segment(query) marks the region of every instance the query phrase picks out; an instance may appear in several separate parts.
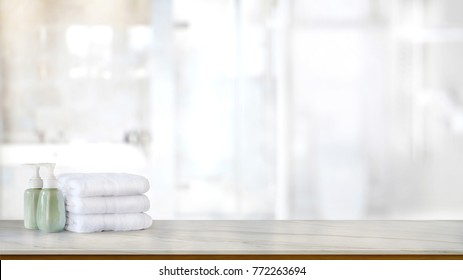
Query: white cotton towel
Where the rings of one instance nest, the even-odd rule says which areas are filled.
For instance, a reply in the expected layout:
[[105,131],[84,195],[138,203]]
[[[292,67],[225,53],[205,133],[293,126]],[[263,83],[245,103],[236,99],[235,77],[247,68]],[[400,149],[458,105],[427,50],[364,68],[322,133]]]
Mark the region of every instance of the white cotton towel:
[[85,197],[67,196],[65,197],[66,211],[77,214],[105,214],[110,213],[114,214],[121,213],[139,213],[148,211],[150,207],[150,200],[144,195],[135,195],[133,196],[115,196],[93,197]]
[[107,231],[124,231],[139,230],[149,228],[152,224],[152,220],[150,216],[145,213],[116,214],[89,214],[85,215],[77,214],[67,213],[67,217],[65,229],[69,231],[80,233],[85,233]]
[[62,190],[65,196],[78,196],[82,197],[103,196],[118,196],[143,194],[149,190],[149,181],[144,177],[137,175],[121,173],[69,173],[59,175],[57,179],[59,188]]

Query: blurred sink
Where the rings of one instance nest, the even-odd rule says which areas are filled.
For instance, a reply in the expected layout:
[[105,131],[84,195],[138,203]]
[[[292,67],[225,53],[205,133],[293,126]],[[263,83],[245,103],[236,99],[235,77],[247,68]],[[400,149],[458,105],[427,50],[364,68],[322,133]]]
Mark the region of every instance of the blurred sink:
[[78,167],[84,167],[90,169],[100,168],[111,169],[122,169],[127,168],[136,169],[146,167],[146,157],[141,150],[133,146],[125,144],[109,143],[72,143],[70,144],[1,144],[0,149],[0,158],[1,166],[16,166],[24,163],[35,162],[56,162],[59,166]]

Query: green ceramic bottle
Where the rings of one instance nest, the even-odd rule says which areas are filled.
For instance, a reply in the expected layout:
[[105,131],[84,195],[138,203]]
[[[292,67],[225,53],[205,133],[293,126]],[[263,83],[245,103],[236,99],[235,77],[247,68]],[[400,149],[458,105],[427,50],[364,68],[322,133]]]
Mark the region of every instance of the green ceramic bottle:
[[64,230],[66,218],[65,209],[65,205],[64,198],[61,192],[57,187],[57,182],[53,172],[55,164],[51,163],[41,165],[48,168],[48,177],[44,181],[44,186],[40,193],[38,201],[37,212],[37,225],[40,230],[46,232],[58,232]]
[[28,183],[29,188],[25,190],[24,195],[24,224],[25,228],[30,229],[38,229],[36,219],[36,214],[39,195],[41,191],[43,186],[43,182],[39,174],[40,164],[24,164],[27,166],[34,168],[34,172]]

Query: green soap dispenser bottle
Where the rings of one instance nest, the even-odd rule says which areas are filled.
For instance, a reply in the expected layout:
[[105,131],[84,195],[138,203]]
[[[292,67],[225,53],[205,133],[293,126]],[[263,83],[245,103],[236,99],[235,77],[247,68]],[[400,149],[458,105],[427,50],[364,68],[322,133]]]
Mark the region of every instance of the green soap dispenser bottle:
[[39,196],[43,186],[43,181],[40,177],[39,171],[41,164],[25,164],[25,166],[29,166],[33,168],[34,171],[33,174],[29,180],[28,186],[29,188],[25,190],[24,195],[24,224],[25,228],[30,229],[38,229],[36,219],[36,213]]
[[37,213],[37,225],[40,230],[46,232],[58,232],[64,230],[66,218],[64,197],[61,192],[57,187],[57,181],[54,172],[55,164],[52,163],[41,164],[48,169],[48,175],[44,182],[44,186],[40,193],[38,202]]

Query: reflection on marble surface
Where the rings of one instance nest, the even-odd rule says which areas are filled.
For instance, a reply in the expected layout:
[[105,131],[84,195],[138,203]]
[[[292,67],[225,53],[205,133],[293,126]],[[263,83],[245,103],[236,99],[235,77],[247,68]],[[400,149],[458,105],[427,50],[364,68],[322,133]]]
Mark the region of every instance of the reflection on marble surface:
[[65,232],[49,234],[24,229],[21,221],[0,221],[0,254],[7,254],[463,254],[463,221],[155,221],[150,229],[130,232],[107,232],[84,234]]

